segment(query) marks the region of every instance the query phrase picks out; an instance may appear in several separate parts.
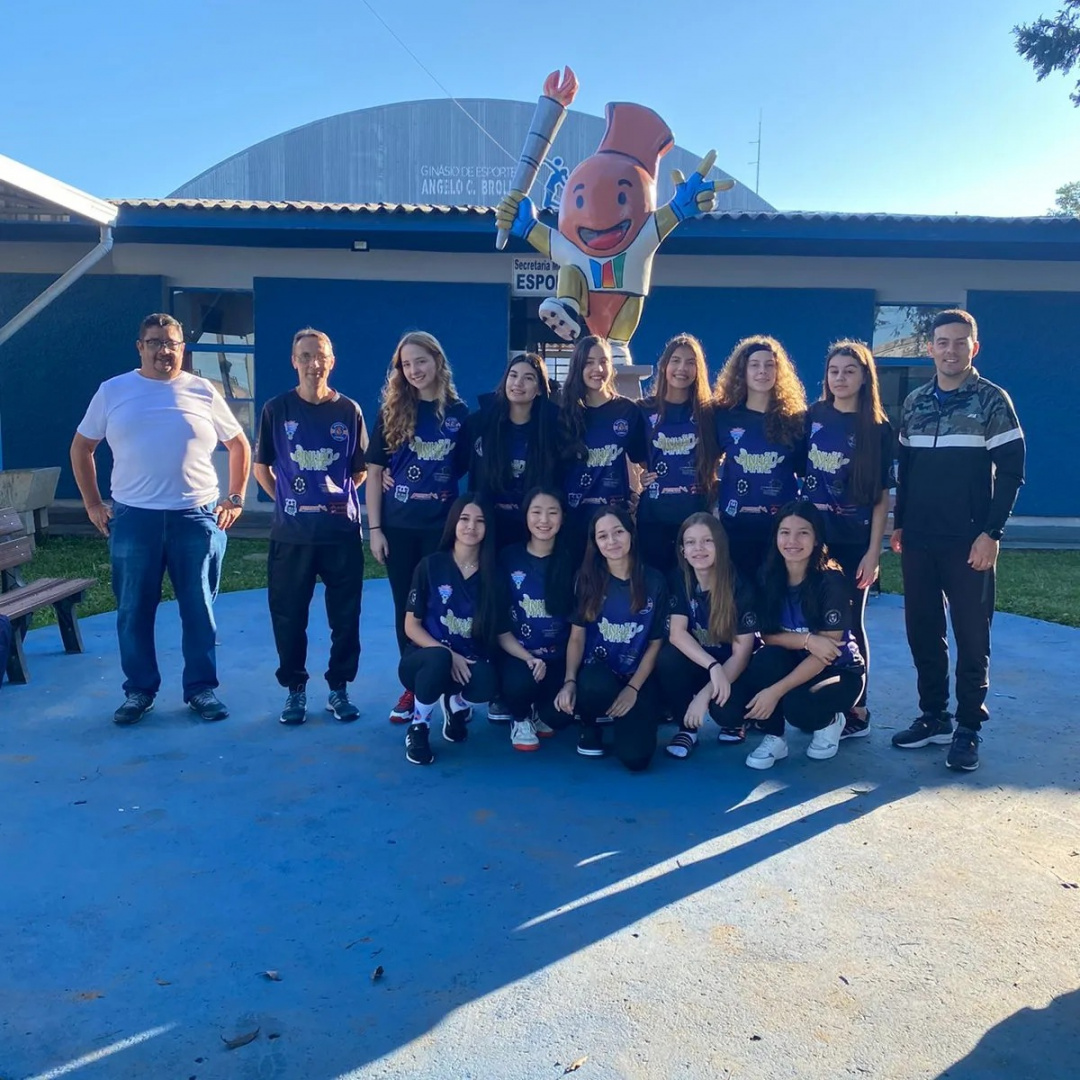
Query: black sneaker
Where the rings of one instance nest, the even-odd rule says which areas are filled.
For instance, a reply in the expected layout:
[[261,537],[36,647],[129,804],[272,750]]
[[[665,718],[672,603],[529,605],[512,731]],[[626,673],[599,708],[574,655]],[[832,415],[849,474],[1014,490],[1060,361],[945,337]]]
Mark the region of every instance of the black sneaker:
[[936,715],[923,714],[914,721],[909,728],[892,736],[892,745],[898,748],[922,748],[932,743],[942,745],[952,742],[953,730],[950,713],[944,713]]
[[405,738],[406,758],[410,763],[421,765],[430,765],[434,760],[434,756],[430,748],[429,739],[429,724],[414,723],[408,727]]
[[697,733],[686,730],[680,730],[673,737],[665,749],[668,754],[678,759],[685,759],[691,754],[697,743]]
[[583,756],[600,757],[604,755],[603,738],[602,733],[596,723],[590,723],[581,725],[578,740],[577,752]]
[[509,725],[514,719],[509,709],[502,700],[495,699],[488,705],[487,712],[488,721],[493,724],[500,725]]
[[338,721],[345,722],[353,722],[359,718],[360,712],[356,705],[351,702],[346,687],[336,690],[331,690],[329,696],[327,707],[327,711],[331,712]]
[[722,744],[740,744],[746,741],[746,726],[739,726],[737,727],[720,727],[717,737],[717,741]]
[[204,690],[193,696],[188,702],[188,707],[198,715],[202,720],[210,722],[224,720],[229,714],[228,710],[216,696],[213,690]]
[[981,741],[980,735],[973,729],[958,725],[952,739],[950,748],[946,760],[947,767],[966,771],[975,771],[979,766],[979,756],[978,745]]
[[845,713],[845,725],[840,736],[840,740],[855,738],[867,737],[870,733],[870,723],[871,715],[868,709],[865,718],[861,718],[852,709]]
[[114,723],[123,726],[130,726],[141,720],[145,714],[154,708],[154,696],[138,691],[133,691],[126,694],[126,700],[114,713]]
[[279,718],[282,724],[290,726],[299,726],[306,722],[306,695],[305,686],[291,688],[288,694],[287,700]]
[[468,734],[467,724],[471,716],[471,708],[455,711],[452,707],[450,695],[443,695],[440,701],[441,708],[444,719],[442,733],[445,740],[454,743],[460,743],[466,741]]

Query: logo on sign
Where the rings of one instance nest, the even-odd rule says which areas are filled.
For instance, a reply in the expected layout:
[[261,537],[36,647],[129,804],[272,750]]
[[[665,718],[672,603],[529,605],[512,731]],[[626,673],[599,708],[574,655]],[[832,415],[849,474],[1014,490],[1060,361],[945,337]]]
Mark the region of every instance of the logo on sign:
[[555,294],[557,290],[557,265],[549,259],[525,256],[514,256],[512,263],[511,288],[511,296],[538,296],[547,297]]

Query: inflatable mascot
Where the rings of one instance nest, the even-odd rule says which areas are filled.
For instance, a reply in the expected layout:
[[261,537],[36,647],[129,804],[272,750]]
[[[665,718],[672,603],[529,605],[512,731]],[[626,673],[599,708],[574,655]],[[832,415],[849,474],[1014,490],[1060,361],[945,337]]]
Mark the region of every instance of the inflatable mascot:
[[558,264],[557,296],[541,302],[539,317],[562,339],[573,342],[586,331],[610,339],[616,362],[630,363],[629,342],[639,322],[645,297],[649,290],[653,256],[663,240],[685,219],[714,209],[716,191],[731,189],[734,180],[706,180],[717,155],[711,150],[688,180],[677,170],[672,173],[676,192],[669,203],[656,209],[656,180],[660,159],[671,149],[675,138],[665,122],[653,111],[639,104],[609,103],[606,107],[606,129],[598,149],[572,171],[563,188],[556,231],[538,221],[533,202],[527,195],[579,85],[573,72],[568,68],[548,75],[514,179],[513,188],[496,209],[497,247],[504,247],[507,234],[517,236]]

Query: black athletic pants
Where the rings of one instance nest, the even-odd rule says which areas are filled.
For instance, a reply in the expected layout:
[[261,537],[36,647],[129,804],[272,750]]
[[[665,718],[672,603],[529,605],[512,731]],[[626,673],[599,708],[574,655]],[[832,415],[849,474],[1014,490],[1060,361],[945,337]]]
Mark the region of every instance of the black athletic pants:
[[[813,732],[825,727],[835,719],[835,714],[848,711],[855,703],[862,691],[865,679],[862,668],[835,668],[830,666],[813,679],[791,690],[781,699],[770,718],[756,724],[766,734],[783,736],[785,722],[806,732]],[[780,681],[805,659],[805,653],[776,646],[765,646],[754,654],[742,681],[747,681],[751,697],[759,691]]]
[[270,541],[268,558],[268,595],[272,626],[279,662],[276,677],[283,687],[305,686],[309,678],[306,666],[309,611],[317,578],[321,578],[325,587],[325,607],[331,635],[330,659],[325,677],[331,689],[342,689],[356,678],[361,648],[359,627],[364,570],[364,550],[361,536],[357,533],[339,542],[327,544],[296,544]]
[[852,614],[853,622],[852,629],[866,668],[866,684],[862,695],[856,705],[861,708],[866,706],[870,660],[869,644],[866,632],[865,617],[869,588],[857,588],[857,573],[858,567],[867,550],[866,546],[859,545],[829,544],[829,552],[840,565],[851,590],[853,605]]
[[[658,723],[658,706],[655,699],[654,680],[649,678],[635,697],[635,704],[626,714],[613,720],[613,747],[616,757],[631,771],[641,771],[647,768],[655,752]],[[577,678],[576,711],[584,724],[594,724],[599,716],[605,715],[629,680],[615,675],[604,663],[587,663],[580,668]]]
[[946,631],[946,600],[958,651],[955,674],[957,707],[956,720],[961,725],[977,730],[989,716],[985,703],[989,685],[990,632],[995,604],[995,570],[975,571],[968,565],[969,543],[936,548],[903,547],[901,561],[904,586],[905,618],[908,642],[917,673],[920,711],[929,715],[947,712],[949,703],[949,658]]
[[[680,725],[680,730],[688,730],[682,723],[692,698],[709,682],[709,675],[706,669],[695,663],[670,642],[666,642],[661,648],[657,662],[656,674],[664,705],[670,708],[673,719]],[[723,728],[735,728],[744,726],[746,706],[749,696],[745,671],[732,685],[730,696],[723,706],[711,701],[707,712],[717,725]]]
[[400,655],[412,644],[404,633],[404,617],[413,574],[421,559],[435,551],[441,538],[443,526],[432,529],[408,529],[388,527],[382,528],[389,550],[386,559],[386,568],[393,599],[395,615],[395,625]]
[[565,658],[561,657],[546,662],[546,671],[544,679],[537,682],[524,661],[503,651],[497,661],[500,691],[499,697],[515,720],[528,717],[534,705],[540,720],[557,730],[564,728],[572,722],[572,717],[555,709],[554,700],[565,681]]
[[470,666],[471,676],[467,684],[460,684],[453,680],[450,649],[442,647],[420,647],[410,644],[399,663],[399,680],[404,687],[414,693],[416,700],[424,704],[435,704],[445,695],[459,693],[468,702],[474,704],[487,702],[495,698],[497,679],[494,667],[488,660],[478,660]]

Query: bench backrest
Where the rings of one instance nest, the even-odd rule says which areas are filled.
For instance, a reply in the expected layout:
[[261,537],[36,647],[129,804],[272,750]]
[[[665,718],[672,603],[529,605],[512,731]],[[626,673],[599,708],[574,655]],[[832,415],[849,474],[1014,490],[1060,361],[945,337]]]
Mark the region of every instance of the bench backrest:
[[12,570],[29,562],[33,554],[33,540],[25,535],[21,518],[15,511],[7,508],[0,508],[0,572]]

